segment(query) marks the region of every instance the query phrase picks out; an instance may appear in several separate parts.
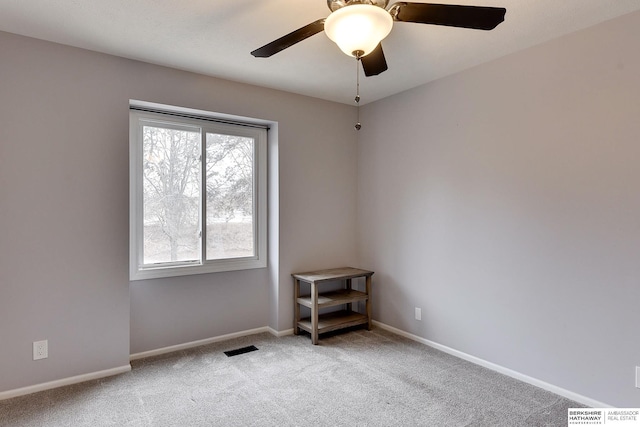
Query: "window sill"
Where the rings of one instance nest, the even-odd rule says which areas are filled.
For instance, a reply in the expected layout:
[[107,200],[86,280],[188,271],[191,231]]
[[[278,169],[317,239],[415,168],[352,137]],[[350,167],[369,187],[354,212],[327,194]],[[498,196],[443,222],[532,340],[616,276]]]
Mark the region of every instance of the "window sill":
[[130,280],[132,281],[183,276],[192,275],[244,270],[263,268],[267,268],[267,263],[266,259],[232,259],[199,265],[190,265],[149,268],[133,268],[130,272]]

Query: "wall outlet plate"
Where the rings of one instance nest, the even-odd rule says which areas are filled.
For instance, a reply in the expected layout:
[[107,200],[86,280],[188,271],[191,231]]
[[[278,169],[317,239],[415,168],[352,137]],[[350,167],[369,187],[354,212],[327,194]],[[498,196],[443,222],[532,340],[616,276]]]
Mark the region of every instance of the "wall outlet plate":
[[38,360],[48,358],[48,340],[41,340],[43,341],[39,341],[33,342],[33,360]]
[[415,319],[419,321],[421,321],[421,308],[415,307]]

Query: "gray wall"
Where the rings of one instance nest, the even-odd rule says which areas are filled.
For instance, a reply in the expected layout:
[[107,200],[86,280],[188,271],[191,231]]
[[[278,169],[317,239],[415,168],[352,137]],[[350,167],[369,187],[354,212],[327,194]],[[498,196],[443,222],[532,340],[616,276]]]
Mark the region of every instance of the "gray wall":
[[[640,109],[640,13],[634,13],[369,105],[361,113],[363,128],[359,142],[358,224],[362,266],[376,271],[374,289],[374,316],[378,321],[607,404],[631,407],[640,407],[640,390],[634,387],[634,367],[640,364],[640,345],[637,328],[640,323]],[[422,321],[414,321],[414,307],[422,307]]]
[[[0,32],[0,392],[128,364],[130,354],[269,325],[279,332],[291,328],[293,315],[291,272],[353,263],[355,256],[356,136],[352,129],[356,111],[352,107],[118,58]],[[128,282],[128,106],[129,98],[276,121],[279,125],[277,144],[271,143],[270,265],[268,269],[133,282]],[[32,341],[49,339],[49,359],[31,361]]]

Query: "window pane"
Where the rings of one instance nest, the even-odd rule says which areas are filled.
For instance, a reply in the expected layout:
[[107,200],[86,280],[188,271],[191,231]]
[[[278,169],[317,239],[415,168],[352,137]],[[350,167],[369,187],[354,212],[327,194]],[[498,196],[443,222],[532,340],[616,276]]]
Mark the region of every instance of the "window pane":
[[210,133],[206,134],[206,189],[207,207],[206,212],[207,234],[206,251],[208,260],[254,256],[254,203],[253,199],[254,151],[254,138]]
[[143,236],[144,245],[143,260],[144,265],[159,263],[195,261],[200,260],[199,232],[200,200],[200,187],[199,183],[200,169],[200,132],[196,130],[180,130],[154,125],[144,125],[143,130]]

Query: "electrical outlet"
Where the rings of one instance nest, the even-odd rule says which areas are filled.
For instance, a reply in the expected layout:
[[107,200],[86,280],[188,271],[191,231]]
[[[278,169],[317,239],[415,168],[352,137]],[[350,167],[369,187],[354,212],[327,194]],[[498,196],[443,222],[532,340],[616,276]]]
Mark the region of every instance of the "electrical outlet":
[[39,341],[33,342],[33,360],[38,360],[48,358],[48,340],[41,340],[43,341]]
[[419,321],[421,321],[421,308],[415,307],[415,319]]
[[636,366],[636,379],[635,384],[636,388],[640,388],[640,366]]

